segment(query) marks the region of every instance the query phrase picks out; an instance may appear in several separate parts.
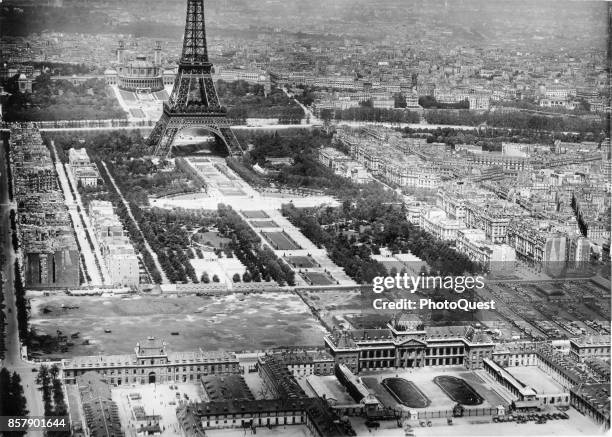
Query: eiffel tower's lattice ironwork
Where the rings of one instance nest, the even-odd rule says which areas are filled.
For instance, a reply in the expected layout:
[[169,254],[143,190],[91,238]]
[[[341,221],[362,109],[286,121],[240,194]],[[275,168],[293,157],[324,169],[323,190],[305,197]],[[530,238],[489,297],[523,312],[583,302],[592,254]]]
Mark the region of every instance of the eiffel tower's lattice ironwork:
[[230,123],[226,115],[226,109],[221,106],[212,77],[212,65],[208,57],[205,27],[204,0],[187,0],[186,22],[182,53],[172,93],[168,101],[164,104],[162,116],[149,136],[149,143],[154,149],[154,155],[162,157],[169,157],[175,136],[183,129],[191,127],[204,128],[212,133],[225,144],[230,154],[237,155],[242,153],[242,149],[238,141],[230,128]]

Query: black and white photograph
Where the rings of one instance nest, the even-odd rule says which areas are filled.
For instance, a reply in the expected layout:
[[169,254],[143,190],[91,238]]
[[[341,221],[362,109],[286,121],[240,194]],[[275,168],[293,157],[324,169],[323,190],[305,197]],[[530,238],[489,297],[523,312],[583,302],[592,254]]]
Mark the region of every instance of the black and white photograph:
[[602,436],[610,434],[612,309],[610,248],[612,173],[611,121],[612,1],[591,0],[0,0],[0,435],[46,437],[439,437]]

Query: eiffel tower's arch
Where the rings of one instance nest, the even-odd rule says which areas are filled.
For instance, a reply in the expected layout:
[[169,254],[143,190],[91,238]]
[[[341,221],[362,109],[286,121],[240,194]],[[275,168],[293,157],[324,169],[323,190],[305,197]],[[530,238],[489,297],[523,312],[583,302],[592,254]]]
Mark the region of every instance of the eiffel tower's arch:
[[222,127],[209,122],[199,124],[177,123],[175,119],[168,123],[165,132],[154,152],[154,155],[166,158],[170,157],[175,146],[175,141],[187,132],[194,130],[202,131],[207,133],[214,137],[221,147],[225,148],[228,154],[232,154],[232,144],[231,139],[238,143],[230,126]]
[[170,99],[164,104],[162,116],[149,136],[148,141],[155,155],[164,158],[170,155],[176,135],[182,130],[188,127],[198,127],[208,130],[221,140],[226,147],[230,155],[241,155],[243,151],[231,128],[225,108],[221,106],[212,77],[212,63],[209,62],[207,50],[204,11],[204,0],[187,0],[187,11],[182,53],[176,78]]

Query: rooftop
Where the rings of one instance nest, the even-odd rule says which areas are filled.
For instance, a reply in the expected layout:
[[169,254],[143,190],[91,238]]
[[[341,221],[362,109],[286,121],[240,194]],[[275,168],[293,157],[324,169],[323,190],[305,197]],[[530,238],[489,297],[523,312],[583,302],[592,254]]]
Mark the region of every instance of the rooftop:
[[572,343],[579,347],[604,346],[610,347],[611,343],[611,335],[590,335],[571,339],[569,343]]
[[214,402],[218,401],[241,400],[254,400],[255,398],[241,375],[226,375],[222,376],[212,375],[201,377],[202,388],[203,387],[209,399]]

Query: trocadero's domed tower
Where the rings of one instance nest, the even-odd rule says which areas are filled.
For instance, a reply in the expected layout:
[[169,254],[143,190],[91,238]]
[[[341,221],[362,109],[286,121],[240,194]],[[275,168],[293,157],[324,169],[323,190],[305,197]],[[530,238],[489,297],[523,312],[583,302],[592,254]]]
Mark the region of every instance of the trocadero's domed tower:
[[160,66],[148,61],[145,56],[137,56],[135,60],[129,61],[118,68],[118,87],[123,90],[137,92],[151,92],[160,91],[164,89],[162,70]]

